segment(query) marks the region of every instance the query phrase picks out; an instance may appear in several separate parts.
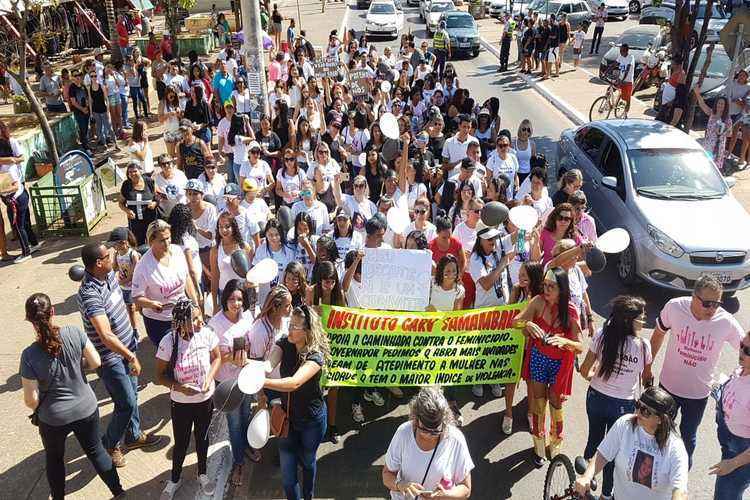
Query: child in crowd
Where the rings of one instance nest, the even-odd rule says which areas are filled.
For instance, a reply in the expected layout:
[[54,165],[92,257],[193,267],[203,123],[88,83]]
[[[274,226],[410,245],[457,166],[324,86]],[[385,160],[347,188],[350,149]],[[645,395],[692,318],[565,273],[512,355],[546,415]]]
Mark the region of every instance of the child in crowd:
[[136,319],[135,315],[136,311],[135,305],[131,295],[132,290],[131,286],[134,269],[140,258],[140,255],[136,249],[137,243],[135,236],[127,227],[117,227],[110,234],[108,242],[112,244],[115,251],[113,266],[113,270],[117,273],[119,285],[122,292],[123,298],[128,310],[129,318],[135,334],[136,338],[138,337],[136,325]]

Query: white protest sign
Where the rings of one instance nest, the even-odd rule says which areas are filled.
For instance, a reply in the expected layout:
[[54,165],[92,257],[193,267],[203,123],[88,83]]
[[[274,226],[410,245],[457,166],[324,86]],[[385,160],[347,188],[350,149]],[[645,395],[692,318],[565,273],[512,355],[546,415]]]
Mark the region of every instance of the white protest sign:
[[359,300],[361,308],[389,310],[412,311],[424,311],[429,303],[431,280],[432,258],[431,252],[423,250],[385,249],[364,248],[365,254],[362,267],[362,282],[363,290]]

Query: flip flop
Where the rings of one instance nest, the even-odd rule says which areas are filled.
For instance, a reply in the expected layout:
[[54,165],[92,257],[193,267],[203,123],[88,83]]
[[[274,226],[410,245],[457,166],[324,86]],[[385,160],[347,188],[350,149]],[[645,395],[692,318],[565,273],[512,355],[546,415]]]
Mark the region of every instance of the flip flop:
[[230,481],[231,485],[237,487],[242,485],[242,464],[237,464],[239,465],[234,465],[232,471]]

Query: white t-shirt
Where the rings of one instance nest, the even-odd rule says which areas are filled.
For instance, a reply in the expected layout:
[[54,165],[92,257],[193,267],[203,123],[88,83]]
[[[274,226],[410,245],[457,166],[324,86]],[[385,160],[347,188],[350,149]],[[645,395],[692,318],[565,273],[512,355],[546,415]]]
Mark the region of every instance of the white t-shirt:
[[[180,298],[185,296],[185,287],[188,277],[188,271],[187,262],[183,251],[179,246],[172,244],[170,248],[170,263],[168,267],[159,263],[150,250],[141,258],[135,268],[132,283],[132,297],[136,298],[142,296],[163,304],[174,303]],[[166,306],[161,312],[148,308],[142,308],[142,314],[146,317],[161,321],[172,321],[172,309]]]
[[268,177],[273,176],[271,168],[266,161],[259,159],[254,166],[248,162],[242,164],[239,173],[240,177],[254,179],[258,186],[262,189],[266,187]]
[[659,326],[670,331],[669,340],[659,381],[670,393],[683,398],[699,399],[706,398],[709,394],[711,377],[720,356],[722,347],[725,342],[738,350],[744,334],[743,329],[733,316],[722,308],[718,309],[712,319],[704,321],[696,320],[690,309],[691,297],[679,297],[670,300],[663,308],[658,319]]
[[228,144],[228,134],[231,126],[231,122],[225,117],[218,122],[217,128],[217,136],[224,139],[224,143],[223,150],[220,152],[227,154],[234,152],[233,147]]
[[365,197],[363,201],[359,202],[353,195],[346,194],[342,194],[342,200],[344,208],[351,217],[353,226],[356,232],[361,233],[365,233],[365,222],[379,211],[376,206],[369,198]]
[[415,182],[407,187],[407,200],[409,209],[413,209],[415,204],[416,200],[423,197],[427,197],[427,187],[422,183],[417,183]]
[[[350,237],[346,237],[342,236],[335,238],[335,242],[340,258],[345,258],[347,253],[352,250],[360,249],[364,247],[364,238],[362,234],[356,231],[354,231]],[[338,277],[343,281],[343,274]]]
[[316,170],[320,170],[323,182],[323,191],[326,191],[330,187],[330,183],[334,181],[335,175],[341,173],[341,168],[337,161],[331,158],[324,166],[316,162],[315,162],[307,169],[307,177],[312,180],[314,180]]
[[253,265],[255,265],[263,259],[270,258],[274,260],[278,266],[278,273],[276,278],[270,283],[260,285],[258,295],[258,303],[261,308],[272,287],[276,286],[283,275],[287,265],[295,259],[295,251],[288,246],[284,246],[278,251],[270,251],[267,243],[264,239],[257,249],[253,259]]
[[154,176],[155,186],[159,192],[164,193],[169,200],[174,200],[185,205],[187,201],[185,193],[185,187],[187,183],[187,178],[181,170],[174,168],[172,178],[168,179],[164,178],[161,171]]
[[[203,327],[200,331],[194,333],[191,339],[187,341],[180,337],[178,339],[176,364],[174,371],[175,381],[181,384],[188,385],[200,391],[204,384],[210,371],[211,363],[211,350],[218,345],[218,338],[210,328]],[[180,403],[200,403],[206,401],[213,395],[215,384],[212,380],[209,391],[189,396],[175,390],[170,393],[171,400]],[[173,346],[173,335],[171,331],[161,339],[156,354],[156,358],[166,362],[170,362]]]
[[[410,420],[400,425],[396,431],[389,445],[385,458],[385,465],[388,470],[397,473],[397,481],[421,483],[428,490],[434,490],[442,482],[447,489],[463,482],[473,469],[474,465],[464,435],[454,426],[448,426],[437,446],[436,450],[425,451],[420,449],[415,439],[413,426]],[[407,496],[391,490],[391,500],[406,500]],[[427,472],[428,463],[434,452],[434,457]],[[428,476],[422,481],[426,470]]]
[[[473,142],[478,143],[479,141],[474,136],[468,135],[465,141],[460,141],[457,133],[445,141],[442,152],[442,158],[447,160],[450,163],[454,163],[466,158],[466,153],[469,143]],[[451,174],[457,173],[460,167],[460,163],[451,170]]]
[[738,368],[729,382],[725,385],[722,395],[722,402],[725,415],[725,422],[730,432],[736,436],[746,438],[750,438],[750,375],[740,376],[741,368]]
[[659,449],[655,438],[647,433],[639,426],[633,427],[631,423],[632,414],[621,416],[610,429],[597,450],[606,460],[615,462],[613,494],[618,498],[645,500],[671,500],[674,488],[687,493],[688,479],[688,459],[684,444],[680,437],[671,433],[663,450]]
[[573,33],[574,39],[573,47],[577,49],[578,49],[582,48],[585,38],[586,33],[583,31],[577,31]]
[[[226,316],[223,310],[211,317],[207,325],[214,331],[217,338],[219,347],[222,354],[233,351],[233,339],[243,337],[248,334],[252,326],[253,320],[252,314],[248,311],[243,311],[236,323],[231,322]],[[242,369],[230,362],[223,362],[215,377],[217,382],[236,378]]]
[[[628,54],[628,56],[619,55],[616,61],[619,66],[620,75],[625,83],[633,83],[634,79],[634,74],[635,60],[633,54]],[[628,68],[627,73],[625,73],[626,68]]]
[[253,235],[260,233],[260,227],[251,217],[246,208],[240,205],[238,214],[234,216],[241,234],[243,241],[249,245],[254,246]]
[[259,223],[268,221],[270,213],[270,209],[264,199],[256,197],[251,203],[244,199],[239,206],[243,207],[246,211],[247,215],[250,220],[259,225]]
[[[129,148],[130,158],[131,160],[139,163],[142,167],[145,174],[150,174],[154,171],[153,154],[150,144],[146,144],[145,142],[134,142]],[[145,146],[145,158],[142,160],[134,154],[143,150]]]
[[198,179],[203,183],[206,190],[206,195],[212,195],[217,198],[218,205],[217,209],[221,208],[223,204],[223,195],[226,184],[226,179],[223,174],[217,173],[214,176],[210,181],[206,178],[205,171],[199,175]]
[[[437,234],[436,226],[430,222],[426,220],[424,229],[420,230],[424,233],[428,243],[432,242],[436,238]],[[407,235],[413,231],[417,230],[416,226],[413,220],[406,229],[405,234]]]
[[[620,356],[620,360],[616,363],[607,381],[598,375],[598,368],[591,380],[591,387],[601,393],[614,398],[632,400],[638,397],[639,378],[645,366],[652,362],[651,344],[642,338],[629,336]],[[588,350],[601,362],[602,356],[602,349],[603,331],[599,330],[593,338]]]
[[471,253],[476,242],[477,236],[477,232],[476,228],[473,229],[468,226],[466,222],[462,222],[457,225],[453,231],[452,236],[460,241],[464,252]]
[[287,195],[284,196],[284,202],[289,203],[293,203],[300,200],[300,196],[299,194],[302,188],[302,182],[308,176],[303,168],[298,168],[297,174],[292,176],[287,176],[285,169],[280,169],[277,173],[276,179],[278,180],[282,188]]
[[503,270],[497,281],[486,291],[479,282],[480,279],[488,275],[494,270],[502,259],[498,248],[490,255],[484,257],[484,263],[478,254],[472,253],[469,262],[469,272],[476,286],[476,293],[475,297],[474,308],[488,307],[493,306],[502,305],[506,303],[506,297],[510,297],[507,282],[507,269]]
[[291,210],[292,220],[295,220],[298,214],[302,212],[307,212],[315,223],[315,235],[321,235],[328,229],[330,222],[326,205],[316,199],[310,207],[307,206],[304,201],[295,202]]
[[454,305],[456,300],[463,299],[465,295],[465,291],[463,286],[459,281],[453,289],[449,290],[444,290],[442,286],[438,285],[433,281],[431,285],[431,291],[429,304],[434,307],[438,311],[450,311],[454,310]]
[[346,292],[347,307],[356,308],[361,307],[360,298],[364,292],[363,291],[364,288],[361,282],[356,281],[355,277],[352,277],[349,287]]
[[[474,188],[476,198],[483,198],[482,180],[476,174],[472,174],[468,181]],[[453,183],[456,189],[458,189],[461,183],[458,174],[454,175],[451,175],[448,180]],[[443,195],[443,190],[445,183],[438,188],[438,194]],[[460,197],[460,192],[456,194]]]
[[218,211],[216,207],[209,203],[207,203],[200,217],[192,220],[197,229],[210,232],[212,235],[212,239],[204,238],[201,234],[196,232],[195,240],[197,241],[199,248],[203,248],[213,246],[215,243],[216,230],[217,232]]
[[[275,328],[264,318],[256,319],[253,323],[246,335],[245,340],[249,358],[267,360],[277,340],[288,335],[289,317],[281,317],[281,328]],[[273,371],[269,374],[269,378],[280,378],[280,364],[273,368]]]
[[515,178],[518,172],[519,168],[518,160],[515,154],[509,153],[504,161],[496,152],[493,152],[488,159],[487,164],[487,169],[492,172],[493,178],[497,179],[501,174],[505,174],[510,181],[506,190],[506,198],[510,201],[513,197],[513,192],[515,184]]
[[197,274],[198,285],[201,283],[202,273],[203,271],[202,264],[199,253],[199,246],[197,241],[191,234],[183,234],[183,244],[178,246],[184,251],[189,250],[192,252],[191,258],[193,267]]

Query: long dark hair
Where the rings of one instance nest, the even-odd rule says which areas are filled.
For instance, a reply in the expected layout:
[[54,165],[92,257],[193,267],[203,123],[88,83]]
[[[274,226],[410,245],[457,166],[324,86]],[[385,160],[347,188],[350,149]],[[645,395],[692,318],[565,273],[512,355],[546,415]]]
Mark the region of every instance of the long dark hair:
[[306,223],[308,227],[309,233],[311,235],[315,234],[316,227],[315,222],[309,214],[305,212],[301,212],[297,214],[294,220],[293,227],[293,239],[289,242],[295,245],[299,242],[298,241],[297,226],[302,222]]
[[192,213],[189,207],[184,204],[176,204],[172,210],[169,216],[168,222],[171,227],[171,236],[172,242],[178,245],[183,245],[185,233],[195,237],[197,232],[192,217]]
[[456,285],[460,285],[460,277],[458,274],[458,265],[457,260],[455,256],[451,254],[446,254],[439,260],[436,266],[435,272],[434,279],[436,285],[441,286],[443,281],[445,269],[448,265],[452,263],[456,265],[457,274],[456,279]]
[[227,141],[230,146],[235,146],[235,138],[237,135],[244,136],[246,132],[245,122],[243,117],[237,114],[234,114],[231,120],[230,124],[230,128],[227,137]]
[[720,120],[723,122],[727,121],[729,114],[729,100],[724,96],[718,96],[715,101],[712,110],[715,115],[717,109],[719,100],[724,100],[725,105]]
[[603,325],[601,343],[601,357],[598,375],[607,381],[611,375],[618,367],[628,341],[628,337],[636,337],[637,333],[633,322],[645,312],[645,302],[642,298],[626,295],[619,295],[611,301],[612,311]]
[[[655,439],[661,451],[664,449],[668,442],[670,434],[677,432],[674,422],[676,407],[676,403],[671,395],[664,390],[658,387],[649,387],[640,395],[640,402],[646,403],[649,408],[656,411],[660,421],[654,434]],[[631,425],[634,432],[637,426],[637,415],[631,416]]]
[[562,268],[559,267],[549,268],[547,272],[553,274],[558,288],[558,297],[557,310],[558,319],[562,327],[566,329],[570,329],[570,319],[568,306],[570,301],[570,290],[568,273]]
[[37,330],[37,341],[45,352],[53,357],[57,357],[60,353],[62,348],[62,344],[59,333],[60,328],[52,323],[51,319],[53,312],[53,308],[49,296],[43,293],[36,293],[29,296],[25,303],[25,308],[26,320],[30,322]]
[[266,224],[265,228],[264,233],[267,236],[264,238],[267,252],[269,256],[272,255],[272,250],[268,242],[267,235],[269,229],[274,229],[278,232],[280,237],[281,251],[286,255],[289,250],[287,239],[287,234],[280,222],[275,218],[271,218]]
[[278,133],[281,130],[288,130],[289,124],[289,107],[284,99],[279,99],[276,104],[278,107],[278,112],[274,118],[272,125],[272,130]]
[[322,281],[326,279],[335,279],[335,284],[331,292],[331,303],[327,305],[345,306],[346,304],[343,294],[341,285],[334,262],[324,261],[317,266],[317,274],[314,279],[313,292],[313,305],[322,305],[323,297]]
[[[544,228],[554,234],[556,230],[556,224],[561,212],[568,211],[573,217],[574,209],[570,203],[564,202],[556,206],[550,213],[545,224]],[[561,237],[564,239],[575,239],[574,232],[575,234],[575,223],[571,220],[565,234]]]
[[243,310],[247,310],[250,308],[251,304],[248,293],[245,287],[241,285],[240,280],[236,279],[230,279],[223,288],[220,300],[221,307],[225,313],[228,309],[228,300],[235,291],[239,291],[242,296]]
[[228,218],[232,229],[232,238],[240,247],[244,247],[244,241],[241,234],[238,224],[235,217],[227,212],[224,212],[218,217],[216,225],[216,245],[218,246],[222,244],[222,238],[219,229],[219,225],[222,218]]
[[142,142],[144,139],[144,134],[145,128],[144,123],[140,121],[136,121],[133,125],[132,141],[137,142]]
[[526,271],[529,281],[529,296],[526,298],[530,299],[543,293],[544,267],[541,262],[528,261],[522,264]]

